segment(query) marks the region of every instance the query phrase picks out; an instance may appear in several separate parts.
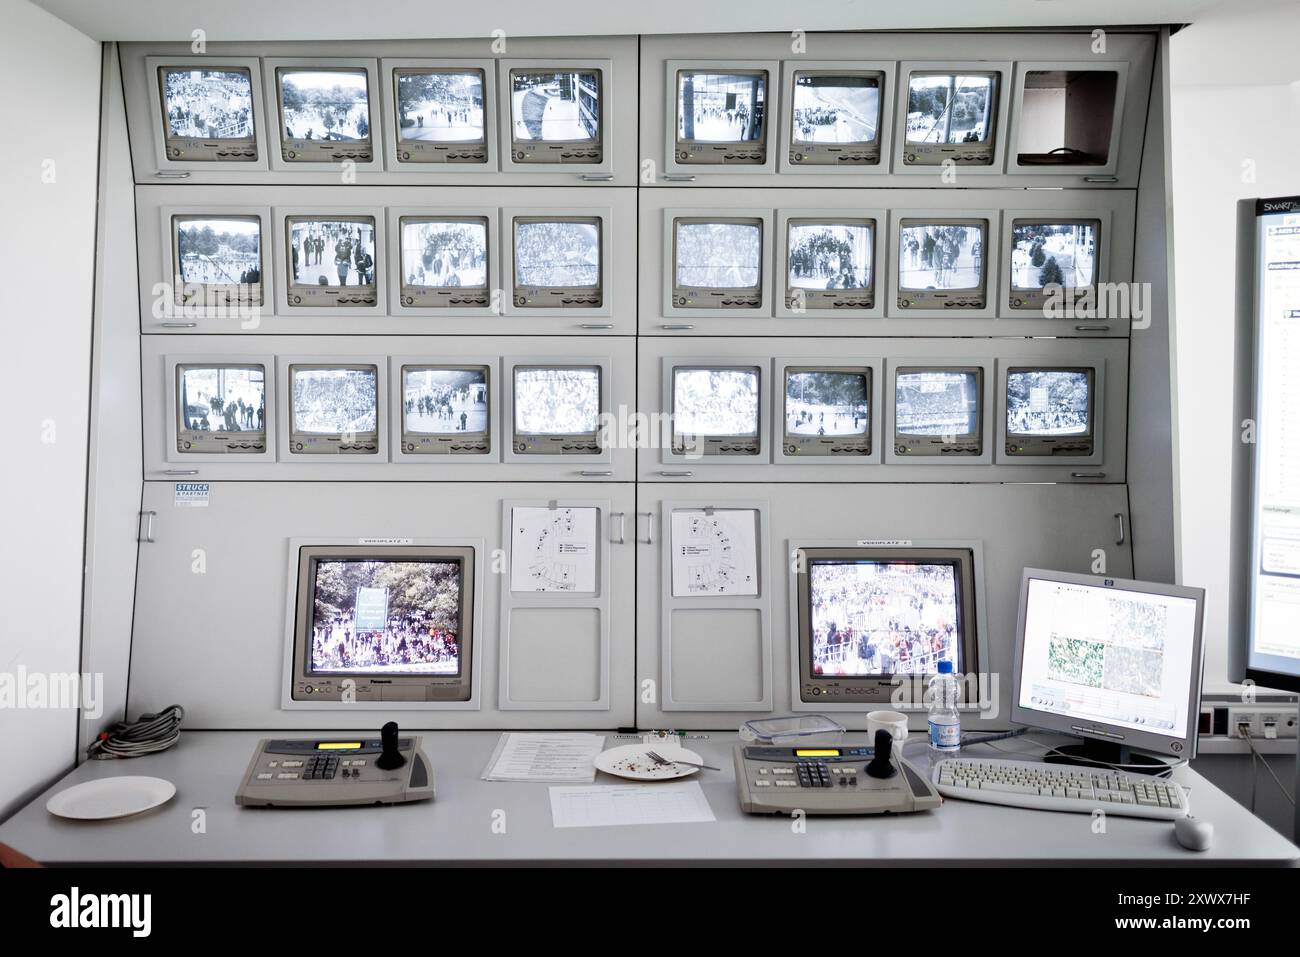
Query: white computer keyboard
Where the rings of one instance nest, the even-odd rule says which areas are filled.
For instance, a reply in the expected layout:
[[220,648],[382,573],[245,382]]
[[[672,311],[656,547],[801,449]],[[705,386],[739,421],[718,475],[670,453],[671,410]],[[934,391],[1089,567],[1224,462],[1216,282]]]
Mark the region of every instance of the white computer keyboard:
[[1088,813],[1101,809],[1107,814],[1165,820],[1172,820],[1189,814],[1186,796],[1176,783],[1147,775],[1075,766],[999,759],[947,758],[937,761],[932,770],[932,780],[941,794],[950,798],[1036,809]]

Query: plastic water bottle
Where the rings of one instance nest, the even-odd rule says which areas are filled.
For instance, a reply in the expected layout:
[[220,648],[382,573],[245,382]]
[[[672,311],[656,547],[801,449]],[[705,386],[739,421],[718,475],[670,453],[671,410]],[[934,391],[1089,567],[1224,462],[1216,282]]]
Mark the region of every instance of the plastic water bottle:
[[930,748],[938,753],[951,754],[960,751],[961,735],[960,713],[957,707],[959,687],[951,661],[946,660],[938,662],[938,674],[930,679],[929,688],[931,697],[928,716]]

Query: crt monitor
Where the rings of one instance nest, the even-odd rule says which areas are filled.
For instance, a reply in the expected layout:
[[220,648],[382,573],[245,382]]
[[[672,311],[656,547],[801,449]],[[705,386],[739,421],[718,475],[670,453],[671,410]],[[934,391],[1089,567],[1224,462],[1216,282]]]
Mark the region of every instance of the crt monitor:
[[990,166],[994,162],[997,103],[1001,79],[998,71],[953,73],[930,71],[915,71],[908,77],[906,128],[903,147],[903,159],[907,166],[935,166],[951,160],[960,166]]
[[315,545],[299,547],[290,687],[291,701],[346,705],[353,703],[463,701],[470,700],[474,633],[475,549],[471,546],[427,546]]
[[1022,572],[1012,689],[1011,722],[1080,737],[1085,743],[1056,749],[1047,759],[1104,766],[1117,765],[1127,770],[1163,770],[1169,765],[1150,756],[1157,754],[1179,759],[1195,758],[1202,670],[1203,589],[1029,568]]
[[276,78],[283,159],[288,162],[336,163],[345,160],[368,162],[373,161],[373,135],[368,72],[364,67],[305,66],[276,68]]
[[983,367],[942,366],[926,367],[898,367],[895,373],[894,447],[896,455],[912,457],[939,456],[980,456],[983,451]]
[[797,548],[794,558],[798,623],[799,698],[807,703],[884,703],[890,701],[899,677],[924,678],[937,673],[939,662],[950,661],[957,675],[978,673],[974,554],[969,548],[931,547],[841,546]]
[[255,162],[259,156],[255,127],[255,106],[251,71],[246,67],[163,65],[157,70],[166,156],[169,160],[180,162]]
[[767,159],[768,121],[766,114],[769,84],[769,71],[715,68],[677,69],[673,86],[676,111],[674,158],[680,164],[743,165],[764,165]]
[[524,308],[597,308],[603,303],[602,222],[600,217],[566,216],[518,216],[512,221],[513,241],[514,305]]
[[1095,416],[1095,388],[1096,370],[1092,367],[1013,367],[1007,367],[1005,383],[1005,453],[1010,456],[1088,456],[1094,452],[1096,427]]
[[674,455],[697,456],[758,456],[761,452],[761,369],[756,366],[696,366],[680,365],[671,369],[672,451]]
[[289,399],[290,451],[296,454],[376,454],[378,450],[378,368],[372,364],[339,364],[302,362],[289,365]]
[[869,309],[875,305],[875,272],[874,268],[876,220],[863,218],[820,217],[816,218],[792,218],[787,221],[785,305],[792,311],[834,309]]
[[176,365],[177,452],[185,454],[249,454],[266,452],[266,370],[262,364],[194,364]]
[[374,216],[324,214],[319,216],[298,215],[285,217],[288,275],[287,300],[290,307],[313,307],[374,306],[377,301],[376,229]]
[[789,159],[793,165],[853,167],[879,165],[881,108],[885,80],[884,74],[877,71],[825,70],[795,70],[793,77]]
[[897,305],[902,309],[961,310],[982,309],[986,306],[987,274],[988,220],[983,218],[930,220],[904,218],[900,222],[897,253],[898,265]]
[[603,161],[602,106],[602,70],[590,67],[511,69],[509,76],[511,123],[511,155],[515,163],[597,164]]
[[672,270],[672,304],[686,308],[752,309],[761,307],[764,241],[762,218],[743,217],[677,217],[673,219]]
[[463,67],[445,67],[429,68],[399,67],[392,71],[393,95],[396,106],[396,136],[398,161],[406,163],[481,164],[487,162],[485,97],[486,81],[483,69]]
[[490,369],[484,365],[403,365],[401,372],[402,400],[402,450],[409,454],[486,454],[490,448],[489,404],[490,400]]
[[212,305],[230,303],[257,305],[263,302],[261,220],[257,215],[188,214],[172,216],[172,244],[175,299],[177,304]]
[[489,305],[489,225],[486,217],[440,216],[400,216],[399,233],[401,271],[400,301],[404,306],[442,308],[481,308]]
[[872,450],[871,415],[872,385],[871,367],[846,365],[842,366],[786,366],[785,371],[783,418],[783,445],[786,456],[809,457],[846,457],[870,455]]
[[516,365],[513,370],[513,449],[518,454],[572,455],[592,455],[601,453],[602,397],[602,368],[597,365],[539,365]]
[[1011,230],[1011,272],[1009,286],[1009,306],[1019,309],[1042,309],[1053,295],[1075,299],[1093,292],[1097,279],[1099,221],[1088,219],[1035,220],[1014,219]]

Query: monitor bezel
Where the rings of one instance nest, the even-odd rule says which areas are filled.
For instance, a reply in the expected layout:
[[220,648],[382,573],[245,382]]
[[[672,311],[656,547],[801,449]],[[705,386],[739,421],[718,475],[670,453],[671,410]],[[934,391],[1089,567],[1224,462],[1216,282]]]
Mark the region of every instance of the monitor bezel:
[[[763,305],[763,291],[767,278],[764,273],[768,240],[764,230],[764,222],[762,216],[674,216],[669,227],[671,231],[672,258],[666,265],[670,273],[672,287],[670,300],[677,308],[702,309],[761,309]],[[680,285],[678,281],[677,242],[679,228],[684,225],[730,225],[757,226],[759,230],[760,250],[758,269],[758,281],[751,286],[729,287],[700,287]],[[720,298],[709,297],[733,297],[754,300],[751,305],[729,305]]]
[[[599,373],[600,417],[611,415],[611,383],[612,361],[607,355],[556,355],[508,356],[503,358],[500,385],[501,430],[505,461],[522,464],[544,464],[607,463],[612,460],[612,447],[606,440],[603,425],[599,420],[595,433],[570,433],[551,435],[516,432],[515,380],[517,371],[542,368],[582,368],[597,369]],[[596,451],[564,450],[563,445],[589,444],[595,441]]]
[[[792,361],[778,361],[777,367],[779,374],[774,380],[774,423],[779,434],[778,453],[784,461],[824,464],[832,461],[861,464],[878,460],[877,423],[879,419],[879,402],[877,396],[878,364],[857,364],[840,360],[832,362]],[[790,433],[787,427],[787,412],[789,376],[802,373],[827,373],[865,376],[868,403],[867,432],[862,435],[835,437]]]
[[[384,125],[385,154],[389,172],[458,173],[493,172],[497,150],[497,129],[496,64],[495,60],[472,58],[458,59],[382,58],[380,62],[380,72],[383,82],[381,99],[387,120]],[[401,75],[415,73],[467,73],[476,71],[482,73],[484,119],[483,140],[477,143],[466,141],[452,142],[406,141],[402,138],[398,110],[398,80]]]
[[[306,315],[333,316],[347,315],[372,316],[384,314],[387,284],[383,278],[387,273],[386,212],[383,207],[277,207],[273,212],[278,229],[276,268],[284,270],[278,302],[282,316]],[[374,246],[374,279],[368,286],[311,285],[292,281],[292,227],[294,222],[303,220],[356,222],[370,220],[373,224]]]
[[[265,73],[265,87],[271,109],[267,113],[275,117],[277,148],[270,154],[271,168],[282,171],[304,171],[331,172],[327,164],[350,162],[357,171],[383,171],[383,158],[378,148],[384,134],[383,108],[378,60],[373,58],[320,56],[316,57],[265,57],[262,62]],[[329,146],[330,141],[298,139],[287,136],[284,124],[281,72],[365,72],[367,88],[369,134],[366,140],[333,141],[338,146]]]
[[[171,207],[162,207],[164,244],[162,248],[167,259],[167,268],[165,274],[173,285],[170,305],[177,308],[171,311],[186,313],[196,309],[202,315],[214,314],[221,318],[228,308],[264,309],[272,302],[271,291],[274,258],[268,242],[269,207],[239,207],[229,211],[213,211],[214,207],[200,209]],[[238,295],[241,286],[236,283],[186,283],[181,272],[179,242],[179,222],[204,219],[245,220],[256,221],[258,229],[259,282],[249,287],[257,296],[245,298]],[[186,293],[191,287],[203,287],[201,301],[187,300]]]
[[[661,308],[663,317],[719,318],[747,318],[772,316],[773,300],[773,233],[774,213],[770,207],[737,206],[733,207],[667,207],[662,210]],[[678,287],[676,283],[676,223],[679,219],[708,222],[759,222],[761,227],[760,281],[757,306],[725,307],[714,304],[678,305]],[[748,297],[753,295],[752,287],[745,287],[744,292]]]
[[[266,354],[170,354],[163,355],[164,395],[167,410],[162,422],[165,432],[164,461],[171,463],[192,463],[210,458],[213,464],[251,464],[272,463],[276,460],[279,401],[276,360],[274,356]],[[180,409],[179,372],[184,367],[263,367],[266,413],[264,423],[264,446],[260,451],[234,452],[223,450],[196,448],[182,452],[179,445],[189,430],[180,429]],[[224,433],[198,433],[203,438]]]
[[[974,318],[990,315],[993,308],[995,285],[989,262],[1000,262],[995,245],[997,214],[982,215],[975,211],[958,211],[969,215],[944,215],[937,210],[930,214],[896,213],[890,235],[893,240],[890,248],[892,305],[902,315],[955,317],[962,316]],[[901,234],[904,228],[922,226],[973,226],[982,229],[981,281],[978,287],[936,289],[904,289],[901,278],[902,252]]]
[[[394,406],[395,444],[403,459],[433,464],[465,460],[492,460],[496,458],[498,427],[496,390],[498,386],[494,359],[482,358],[449,357],[420,359],[396,357],[393,362],[393,386],[391,393]],[[405,383],[407,370],[480,371],[484,374],[488,407],[486,429],[479,431],[460,433],[425,433],[408,431],[405,418]],[[481,451],[453,449],[454,444],[467,442],[485,446]]]
[[[1200,695],[1204,666],[1204,648],[1203,635],[1205,590],[1198,588],[1115,577],[1057,571],[1027,567],[1021,573],[1012,677],[1010,721],[1015,724],[1138,749],[1146,753],[1191,760],[1196,757]],[[1032,578],[1070,585],[1082,585],[1192,600],[1196,602],[1196,620],[1193,638],[1192,659],[1196,670],[1189,683],[1186,734],[1177,738],[1094,721],[1083,724],[1077,719],[1024,707],[1020,705],[1023,666],[1028,587]]]
[[[396,301],[404,309],[419,310],[436,309],[440,315],[463,312],[477,314],[491,311],[493,294],[498,267],[496,254],[499,243],[495,231],[495,209],[418,211],[396,210],[389,209],[394,238],[391,248],[397,250],[394,258]],[[404,263],[403,229],[404,225],[431,222],[454,223],[480,223],[484,228],[484,236],[486,263],[484,284],[480,287],[426,287],[407,285]],[[455,289],[465,289],[472,293],[473,303],[456,301],[464,295],[452,291]]]
[[[285,356],[278,357],[278,380],[282,398],[278,412],[283,418],[282,430],[284,449],[283,462],[381,462],[387,460],[387,356],[352,356],[344,357],[303,355]],[[375,431],[357,432],[355,441],[345,446],[341,434],[308,433],[299,431],[294,427],[292,398],[295,369],[367,369],[373,367],[376,378],[376,427]]]
[[[1016,62],[1012,101],[1015,105],[1008,126],[1006,170],[1008,174],[1036,176],[1110,176],[1116,174],[1123,145],[1122,140],[1126,94],[1129,75],[1129,61],[1122,59],[1098,59],[1087,61],[1020,61]],[[1097,165],[1058,165],[1022,164],[1018,147],[1025,86],[1029,74],[1035,72],[1058,72],[1117,72],[1115,100],[1109,138],[1109,150],[1106,163]]]
[[[612,211],[609,207],[564,209],[528,208],[503,208],[500,247],[510,295],[504,311],[521,316],[601,316],[609,314],[611,297],[608,292],[610,269]],[[521,285],[516,278],[516,227],[521,222],[576,222],[596,225],[600,259],[598,284],[594,287],[538,287]],[[581,305],[566,300],[592,300]]]
[[[778,137],[772,125],[780,126],[782,105],[780,60],[713,59],[679,60],[665,60],[664,115],[665,172],[689,174],[747,174],[775,172]],[[678,107],[678,76],[681,71],[700,73],[741,73],[766,72],[765,107],[762,141],[755,144],[695,142],[678,140],[677,131]],[[758,158],[743,162],[725,159],[728,149],[734,153],[741,149]]]
[[[888,464],[903,464],[986,465],[992,463],[992,450],[986,436],[987,426],[993,405],[991,399],[993,370],[991,361],[933,356],[920,359],[900,359],[890,363],[887,372],[886,401],[888,406],[890,444],[885,454]],[[897,382],[899,375],[914,372],[939,372],[974,373],[979,376],[978,393],[980,401],[975,431],[956,436],[952,442],[944,442],[941,435],[917,435],[899,432],[897,424]],[[955,451],[943,451],[945,447]]]
[[[1031,359],[1010,358],[999,362],[998,446],[1000,464],[1093,464],[1100,460],[1104,382],[1104,360],[1100,358],[1069,362],[1037,362]],[[1029,435],[1011,432],[1007,422],[1010,406],[1007,394],[1011,374],[1018,372],[1041,372],[1081,372],[1089,375],[1089,430],[1085,435],[1067,436]],[[1057,454],[1055,450],[1064,446],[1068,451]],[[1086,450],[1072,448],[1086,443]]]
[[[840,214],[809,215],[802,211],[780,211],[778,218],[781,242],[777,244],[780,281],[785,289],[779,303],[783,315],[800,316],[812,312],[832,314],[847,313],[866,315],[875,309],[883,297],[879,294],[882,226],[884,215],[854,216]],[[865,225],[871,231],[870,282],[865,291],[851,290],[810,290],[790,284],[789,269],[791,234],[793,227],[801,225]],[[803,311],[797,311],[794,305],[801,298],[803,302]]]
[[[265,118],[265,103],[261,62],[258,57],[225,56],[219,57],[186,55],[182,56],[148,56],[144,58],[154,134],[155,157],[158,170],[210,171],[215,169],[262,170],[267,168],[269,151]],[[161,70],[166,68],[189,69],[227,69],[248,71],[251,79],[253,136],[250,142],[256,154],[250,159],[230,159],[216,155],[225,145],[207,145],[226,141],[206,141],[202,138],[172,137],[164,116],[163,107]],[[191,158],[170,155],[176,143],[189,144],[178,147],[195,153]],[[245,143],[240,139],[232,143]]]
[[[783,166],[791,169],[808,168],[818,171],[830,169],[847,169],[854,172],[871,172],[879,168],[889,155],[884,142],[888,139],[886,131],[892,125],[887,116],[888,97],[892,94],[891,82],[892,64],[887,72],[884,64],[861,64],[842,62],[831,65],[786,61],[782,65],[789,81],[782,83],[788,102],[783,120],[786,129],[785,148],[782,153]],[[875,140],[842,144],[806,143],[796,139],[796,125],[794,117],[796,90],[801,75],[824,77],[864,77],[877,79],[879,112]],[[851,163],[841,155],[847,152],[855,156]]]
[[[613,61],[607,58],[573,58],[560,56],[552,58],[501,59],[497,61],[499,107],[498,112],[499,140],[501,144],[502,172],[526,172],[534,174],[573,172],[598,175],[613,173],[614,120]],[[511,86],[512,73],[559,72],[577,72],[594,71],[600,76],[598,130],[599,136],[593,141],[583,140],[563,142],[519,141],[517,150],[513,132],[513,98]],[[595,151],[598,155],[579,155],[568,158],[558,157],[566,150]],[[529,154],[543,155],[557,153],[557,159],[529,159]]]
[[1017,211],[1007,210],[1003,236],[1004,264],[1002,280],[1006,283],[1006,307],[1013,310],[1032,310],[1043,314],[1049,298],[1043,288],[1021,288],[1014,285],[1013,272],[1013,257],[1015,246],[1015,230],[1018,225],[1092,225],[1096,236],[1094,245],[1093,282],[1090,286],[1062,287],[1061,297],[1064,305],[1072,305],[1089,296],[1095,296],[1098,284],[1106,281],[1108,277],[1105,267],[1109,250],[1106,234],[1110,219],[1106,211],[1060,215],[1021,214]]
[[[1012,61],[902,61],[897,68],[893,174],[935,176],[946,160],[951,160],[961,175],[1003,175],[1013,65]],[[908,144],[907,139],[907,105],[912,75],[954,74],[971,75],[991,72],[998,75],[994,96],[995,108],[993,135],[986,148],[983,144]],[[978,162],[970,157],[979,157],[987,149],[990,155],[988,163]],[[909,154],[916,158],[908,161]]]
[[[761,357],[732,357],[723,358],[664,358],[662,407],[667,416],[664,421],[663,464],[677,465],[691,461],[713,465],[765,464],[770,461],[769,435],[770,377],[770,359]],[[757,373],[758,379],[757,423],[753,434],[695,436],[678,433],[675,418],[675,394],[676,372],[691,370],[732,370]],[[733,450],[736,445],[752,445],[753,451]]]

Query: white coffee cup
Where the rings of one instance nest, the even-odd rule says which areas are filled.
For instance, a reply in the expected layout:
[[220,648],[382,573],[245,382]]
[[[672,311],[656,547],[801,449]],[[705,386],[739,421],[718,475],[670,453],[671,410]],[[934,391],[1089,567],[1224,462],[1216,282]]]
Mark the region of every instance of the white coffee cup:
[[901,748],[908,735],[908,725],[907,716],[899,712],[890,710],[877,710],[867,713],[867,730],[873,743],[876,730],[884,730],[890,733],[894,747]]

